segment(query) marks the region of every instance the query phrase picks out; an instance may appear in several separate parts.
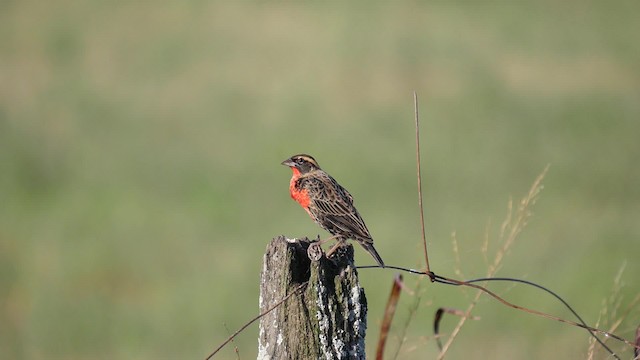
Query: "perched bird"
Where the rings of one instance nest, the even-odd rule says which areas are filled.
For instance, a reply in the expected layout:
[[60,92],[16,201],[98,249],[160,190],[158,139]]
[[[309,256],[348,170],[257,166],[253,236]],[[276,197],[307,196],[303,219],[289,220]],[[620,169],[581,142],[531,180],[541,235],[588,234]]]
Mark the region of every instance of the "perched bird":
[[[281,163],[291,168],[293,172],[289,187],[291,197],[302,206],[302,207],[318,225],[330,233],[337,239],[339,244],[349,239],[355,240],[371,254],[380,267],[385,267],[384,262],[373,246],[373,240],[363,220],[354,205],[352,195],[331,176],[321,169],[314,158],[305,154],[299,154],[291,157]],[[333,248],[328,254],[332,253]]]

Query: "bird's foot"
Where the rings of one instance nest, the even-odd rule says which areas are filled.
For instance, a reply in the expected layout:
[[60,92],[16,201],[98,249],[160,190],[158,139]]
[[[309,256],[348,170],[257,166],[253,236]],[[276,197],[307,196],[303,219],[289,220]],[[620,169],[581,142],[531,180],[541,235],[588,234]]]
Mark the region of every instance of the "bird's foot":
[[[327,258],[331,255],[337,250],[344,244],[344,241],[339,241],[329,249],[326,253]],[[338,236],[335,236],[331,238],[335,238]],[[331,239],[330,237],[327,241]]]

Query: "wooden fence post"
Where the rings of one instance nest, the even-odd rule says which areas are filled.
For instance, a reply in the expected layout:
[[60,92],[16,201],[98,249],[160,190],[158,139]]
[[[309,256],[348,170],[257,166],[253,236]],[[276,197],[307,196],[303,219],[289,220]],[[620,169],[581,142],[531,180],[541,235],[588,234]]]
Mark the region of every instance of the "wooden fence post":
[[[365,342],[367,306],[365,294],[358,281],[358,275],[353,262],[353,248],[350,244],[339,249],[330,259],[326,258],[317,245],[307,239],[288,240],[282,235],[271,241],[264,256],[259,300],[261,313],[265,312],[293,292],[298,291],[260,320],[258,359],[365,359]],[[306,286],[300,286],[308,281]]]

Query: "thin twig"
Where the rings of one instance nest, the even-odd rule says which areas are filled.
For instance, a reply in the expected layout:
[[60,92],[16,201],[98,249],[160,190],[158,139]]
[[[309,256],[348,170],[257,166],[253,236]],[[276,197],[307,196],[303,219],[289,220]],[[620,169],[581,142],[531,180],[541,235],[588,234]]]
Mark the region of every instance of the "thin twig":
[[416,135],[416,149],[417,171],[418,196],[418,200],[420,212],[421,232],[423,243],[424,252],[425,260],[425,264],[426,272],[429,273],[431,272],[429,262],[426,237],[424,216],[422,191],[421,164],[420,151],[419,118],[417,94],[414,90],[413,94],[414,102],[415,133]]
[[[240,358],[239,351],[237,346],[234,346],[234,350],[236,354],[236,360],[240,360]],[[223,323],[223,325],[228,335],[230,332],[226,324],[227,323]],[[233,338],[231,341],[232,345],[234,343]]]
[[253,323],[263,317],[286,301],[292,296],[300,291],[304,287],[309,283],[305,281],[298,286],[289,294],[265,311],[252,319],[244,325],[233,334],[209,355],[204,360],[209,360],[226,345],[236,337],[236,336]]

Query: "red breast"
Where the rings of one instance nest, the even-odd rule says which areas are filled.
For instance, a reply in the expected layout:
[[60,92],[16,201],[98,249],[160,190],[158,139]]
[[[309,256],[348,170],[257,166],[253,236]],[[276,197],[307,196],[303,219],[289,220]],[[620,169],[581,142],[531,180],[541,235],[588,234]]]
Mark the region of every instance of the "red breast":
[[290,196],[297,202],[306,210],[308,211],[307,209],[309,205],[310,201],[310,197],[309,197],[306,189],[296,189],[295,183],[301,175],[300,171],[296,168],[292,166],[293,175],[290,181],[289,189],[290,191]]

